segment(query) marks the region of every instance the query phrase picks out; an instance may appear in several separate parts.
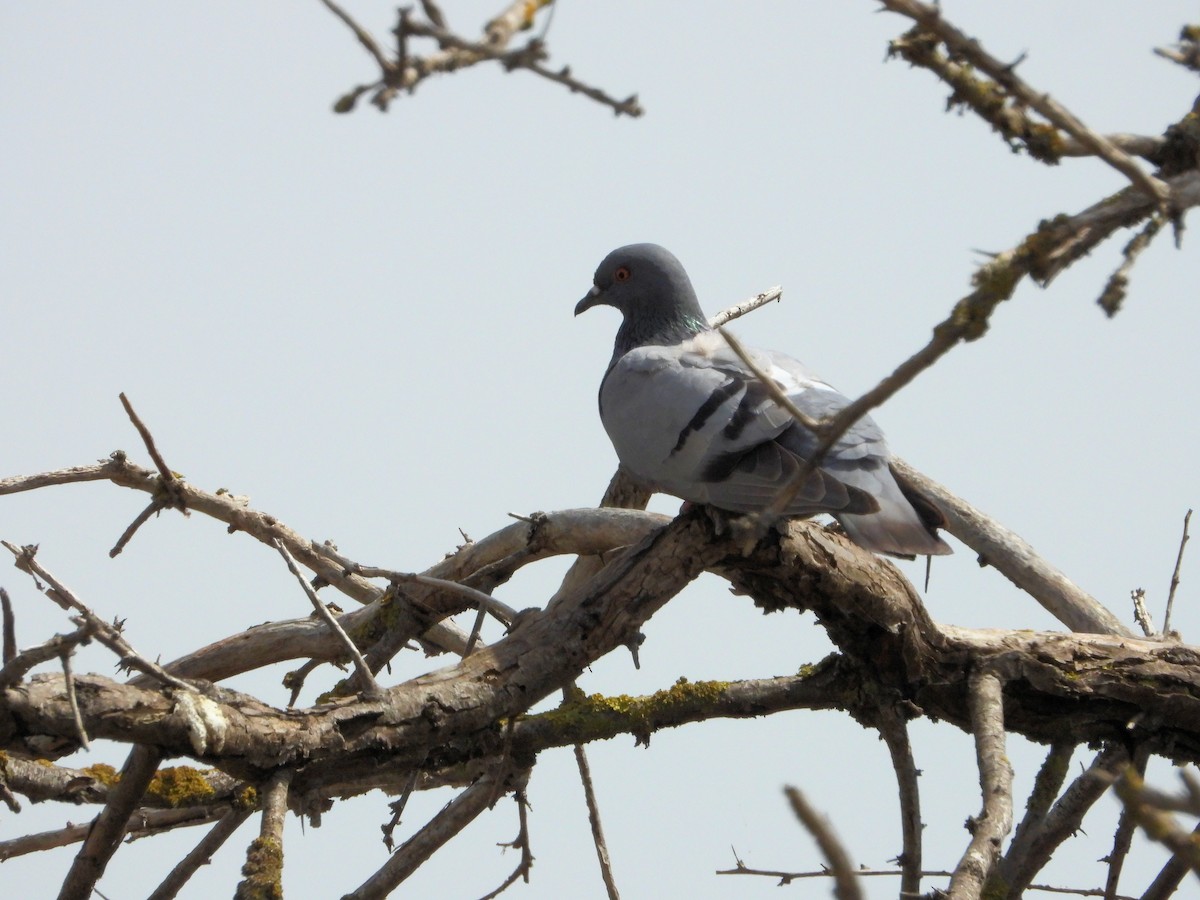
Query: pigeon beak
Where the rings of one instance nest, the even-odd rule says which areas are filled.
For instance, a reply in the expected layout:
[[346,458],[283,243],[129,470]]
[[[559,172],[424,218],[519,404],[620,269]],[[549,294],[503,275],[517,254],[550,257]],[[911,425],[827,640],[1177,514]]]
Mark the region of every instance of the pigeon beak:
[[577,316],[581,313],[597,305],[604,304],[606,301],[602,298],[602,294],[600,288],[594,285],[580,302],[576,306],[573,314]]

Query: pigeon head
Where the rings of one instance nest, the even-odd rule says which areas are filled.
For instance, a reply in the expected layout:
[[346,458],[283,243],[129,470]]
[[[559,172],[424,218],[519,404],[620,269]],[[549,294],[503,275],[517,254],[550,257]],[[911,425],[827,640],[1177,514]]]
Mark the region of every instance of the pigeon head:
[[574,309],[576,315],[598,305],[612,306],[621,312],[624,320],[618,332],[615,347],[617,356],[642,345],[673,345],[709,328],[686,272],[676,257],[661,246],[644,243],[625,246],[611,252],[600,264],[595,273],[593,287]]

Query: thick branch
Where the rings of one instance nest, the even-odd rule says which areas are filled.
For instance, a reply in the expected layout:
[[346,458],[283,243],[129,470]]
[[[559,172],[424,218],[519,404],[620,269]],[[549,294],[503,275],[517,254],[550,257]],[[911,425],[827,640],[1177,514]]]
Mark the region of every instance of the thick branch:
[[922,494],[934,501],[946,518],[946,530],[978,553],[981,561],[995,568],[1019,588],[1027,593],[1070,629],[1079,632],[1126,635],[1131,633],[1115,616],[1044,559],[1022,538],[903,461],[895,458],[892,467]]
[[981,815],[967,823],[973,836],[966,852],[956,868],[948,892],[949,900],[978,900],[999,858],[1001,844],[1012,827],[1012,791],[1013,771],[1005,753],[1005,731],[1002,680],[991,671],[972,671],[969,681],[971,722],[976,744],[976,754],[983,800]]
[[162,759],[162,754],[158,749],[140,745],[133,748],[122,770],[119,783],[110,793],[108,803],[95,820],[82,847],[76,857],[60,890],[59,900],[88,900],[126,831],[129,820]]

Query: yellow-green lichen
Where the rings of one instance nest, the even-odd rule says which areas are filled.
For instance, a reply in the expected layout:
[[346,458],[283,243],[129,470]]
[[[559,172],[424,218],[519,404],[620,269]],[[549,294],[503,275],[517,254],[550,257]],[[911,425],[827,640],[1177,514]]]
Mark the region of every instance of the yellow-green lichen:
[[156,799],[170,808],[178,808],[202,804],[212,799],[216,792],[201,770],[185,766],[161,768],[151,780],[146,792],[147,796]]
[[114,786],[120,782],[120,773],[113,767],[106,764],[95,764],[95,765],[84,767],[81,771],[103,784],[110,787]]
[[256,789],[252,786],[246,786],[238,793],[233,798],[233,804],[234,808],[244,810],[252,810],[257,808],[259,800]]
[[1060,161],[1064,147],[1064,137],[1054,125],[1032,119],[1025,105],[1017,100],[1006,85],[992,78],[978,74],[973,66],[944,52],[941,38],[917,27],[890,43],[889,56],[900,56],[913,65],[931,71],[952,89],[946,103],[946,111],[969,108],[990,124],[1016,152],[1023,147],[1031,157],[1052,165]]
[[986,882],[980,896],[980,900],[1006,900],[1010,892],[1010,885],[1000,874],[996,867]]
[[631,732],[643,741],[657,728],[676,724],[674,713],[703,709],[723,696],[730,683],[722,681],[691,682],[681,677],[673,686],[648,696],[584,694],[573,695],[557,709],[531,717],[572,732],[582,741],[607,738],[622,732]]
[[247,860],[242,869],[242,873],[245,877],[238,885],[234,896],[235,900],[281,900],[283,893],[281,881],[283,865],[283,848],[279,841],[270,837],[260,837],[252,841],[247,852]]

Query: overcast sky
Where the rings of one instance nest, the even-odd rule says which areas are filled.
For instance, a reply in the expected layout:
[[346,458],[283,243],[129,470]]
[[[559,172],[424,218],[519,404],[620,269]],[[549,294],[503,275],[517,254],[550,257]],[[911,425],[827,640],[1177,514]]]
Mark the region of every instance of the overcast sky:
[[[203,489],[225,488],[361,562],[412,571],[509,522],[508,513],[595,505],[616,465],[594,403],[618,319],[609,309],[571,317],[601,257],[618,244],[655,240],[680,256],[710,314],[776,283],[784,299],[736,324],[746,342],[791,353],[850,395],[866,390],[919,347],[968,286],[981,252],[1011,248],[1042,219],[1079,210],[1124,186],[1124,178],[1094,159],[1049,168],[1012,152],[978,119],[944,112],[946,87],[884,53],[908,23],[867,2],[702,4],[561,2],[548,37],[554,60],[619,97],[638,92],[647,115],[629,120],[537,77],[482,67],[429,81],[383,116],[367,104],[349,116],[330,112],[336,97],[375,77],[371,59],[318,1],[11,5],[0,30],[3,214],[0,477],[87,463],[121,447],[147,462],[116,396],[127,391],[172,467]],[[1043,290],[1024,282],[982,341],[958,348],[876,414],[896,453],[1013,529],[1127,622],[1137,586],[1160,621],[1185,511],[1200,502],[1196,460],[1200,259],[1189,231],[1181,253],[1160,238],[1134,269],[1127,308],[1111,322],[1094,305],[1126,237],[1121,235]],[[780,788],[795,783],[830,816],[856,862],[880,867],[901,850],[895,784],[884,745],[842,715],[799,712],[751,722],[715,722],[655,735],[648,751],[621,737],[589,750],[616,876],[625,897],[780,897],[774,880],[714,876],[739,854],[752,867],[818,869],[819,854],[787,812]],[[262,621],[307,615],[308,603],[274,553],[199,516],[162,515],[114,562],[106,552],[146,499],[99,483],[0,498],[0,538],[41,545],[39,559],[106,618],[121,617],[141,653],[166,660]],[[1152,55],[1197,14],[1190,2],[948,2],[944,13],[1004,58],[1098,130],[1157,134],[1192,107],[1197,77]],[[640,671],[620,652],[600,662],[580,683],[589,692],[648,694],[677,680],[787,675],[831,650],[811,616],[761,613],[714,578],[703,578],[647,624]],[[529,788],[535,869],[510,897],[602,897],[572,753],[565,749],[542,755]],[[285,883],[290,897],[333,897],[382,865],[387,796],[336,804],[318,831],[288,820]],[[915,725],[916,764],[924,770],[925,864],[952,869],[968,840],[961,823],[980,806],[971,739],[948,725]],[[1057,628],[1050,616],[957,543],[955,557],[936,560],[927,605],[938,620],[971,627]],[[494,845],[516,835],[516,811],[506,798],[421,869],[401,895],[472,899],[496,886],[518,861]],[[202,834],[194,829],[122,848],[99,887],[113,900],[142,898]],[[1105,799],[1080,842],[1042,880],[1091,887],[1102,883],[1115,806]],[[0,571],[15,604],[22,646],[71,626],[21,573]],[[184,896],[230,896],[257,818],[228,843]],[[87,819],[95,810],[44,806],[0,818],[0,839]],[[513,607],[542,606],[566,564],[543,562],[498,593]],[[4,884],[58,883],[74,847],[5,863]],[[1174,620],[1189,641],[1200,636],[1195,555],[1187,562]],[[1013,738],[1019,810],[1044,751]],[[501,3],[445,3],[452,26],[474,33]],[[1166,856],[1143,846],[1122,887],[1138,894]],[[395,4],[356,2],[346,8],[386,39]],[[281,706],[283,668],[233,683]],[[439,791],[410,803],[401,840],[451,798]],[[75,669],[112,674],[111,654],[89,648]],[[399,657],[390,684],[441,662]],[[67,763],[121,762],[124,750],[100,747]],[[785,887],[792,897],[827,896],[827,883]],[[329,669],[310,680],[310,699],[340,674]],[[896,881],[874,880],[870,897],[895,896]],[[1163,765],[1151,774],[1172,789],[1176,777]]]

